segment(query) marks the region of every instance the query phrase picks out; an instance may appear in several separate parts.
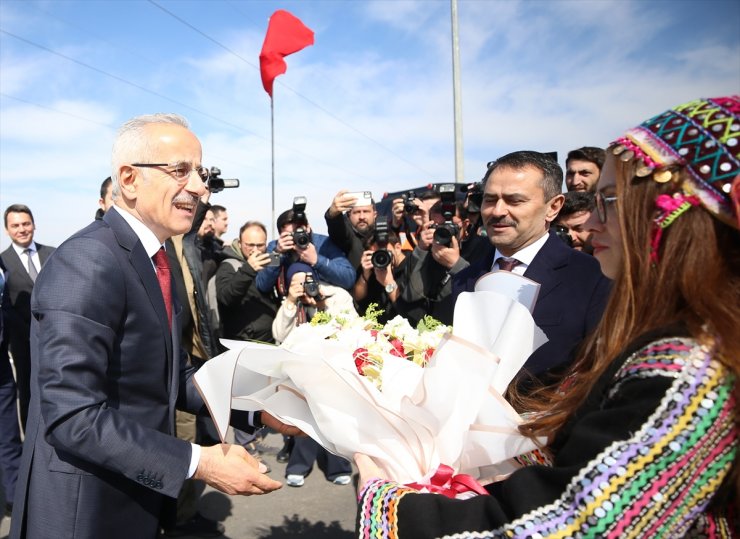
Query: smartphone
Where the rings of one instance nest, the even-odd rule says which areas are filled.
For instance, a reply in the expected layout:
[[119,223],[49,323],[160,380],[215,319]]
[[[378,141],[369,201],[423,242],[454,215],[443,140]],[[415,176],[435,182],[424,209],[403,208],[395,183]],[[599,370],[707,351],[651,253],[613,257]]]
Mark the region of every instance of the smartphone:
[[281,254],[276,252],[269,252],[271,253],[266,253],[270,255],[270,260],[266,267],[277,267],[281,265]]
[[372,193],[369,191],[360,191],[356,192],[350,192],[346,194],[355,198],[356,200],[354,207],[368,206],[372,205]]

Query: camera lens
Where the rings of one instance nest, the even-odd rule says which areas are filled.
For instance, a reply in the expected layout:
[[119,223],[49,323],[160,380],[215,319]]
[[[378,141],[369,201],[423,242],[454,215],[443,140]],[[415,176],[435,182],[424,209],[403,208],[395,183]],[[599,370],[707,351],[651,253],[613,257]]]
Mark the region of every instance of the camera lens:
[[310,243],[310,239],[308,234],[303,228],[299,228],[293,233],[292,237],[296,247],[302,250],[307,248]]
[[319,295],[319,286],[317,282],[312,280],[307,279],[304,283],[304,293],[308,296],[314,298]]
[[389,266],[391,262],[391,255],[389,251],[385,249],[381,249],[374,252],[371,257],[371,262],[374,267],[380,269],[385,268]]
[[415,204],[411,202],[407,201],[405,202],[404,203],[404,212],[408,214],[412,214],[416,213],[419,209],[419,207]]
[[453,231],[447,226],[443,225],[436,228],[434,232],[433,239],[435,243],[444,246],[451,246]]

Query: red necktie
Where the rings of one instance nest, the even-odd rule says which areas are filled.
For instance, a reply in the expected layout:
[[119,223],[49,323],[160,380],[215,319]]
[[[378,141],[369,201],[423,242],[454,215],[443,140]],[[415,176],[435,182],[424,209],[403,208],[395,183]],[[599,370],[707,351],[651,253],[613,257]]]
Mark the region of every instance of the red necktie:
[[507,271],[511,272],[514,267],[518,266],[521,262],[515,258],[503,257],[498,258],[498,265],[500,270]]
[[172,304],[171,281],[171,276],[169,262],[164,248],[162,246],[152,258],[155,264],[157,277],[163,296],[168,318],[170,329],[172,326]]

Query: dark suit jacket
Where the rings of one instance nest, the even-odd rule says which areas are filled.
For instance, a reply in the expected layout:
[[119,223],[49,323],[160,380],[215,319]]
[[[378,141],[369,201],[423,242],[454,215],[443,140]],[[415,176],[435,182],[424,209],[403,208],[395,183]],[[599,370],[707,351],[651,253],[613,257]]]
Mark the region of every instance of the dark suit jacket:
[[[28,274],[26,261],[21,259],[11,245],[0,255],[7,270],[7,285],[6,291],[8,295],[7,301],[10,308],[8,324],[12,331],[22,332],[28,338],[31,319],[31,293],[35,284]],[[42,268],[50,255],[54,252],[55,248],[35,243]]]
[[[523,368],[540,377],[549,371],[559,371],[570,363],[572,351],[599,322],[606,304],[610,288],[610,282],[602,273],[596,259],[571,248],[551,233],[547,240],[525,272],[523,276],[538,282],[541,286],[533,314],[534,321],[544,332],[549,340],[529,357]],[[474,291],[475,281],[490,270],[496,251],[457,274],[453,282],[453,294],[455,298],[461,291]]]
[[[152,263],[135,233],[116,211],[108,211],[104,217],[71,237],[58,249],[36,281],[32,299],[33,322],[31,331],[33,390],[23,456],[19,475],[10,537],[99,538],[155,538],[165,496],[176,497],[187,474],[191,456],[190,444],[173,436],[175,407],[202,414],[205,408],[190,379],[193,372],[179,352],[178,332],[169,330],[164,303]],[[175,314],[180,316],[181,307],[176,303]]]

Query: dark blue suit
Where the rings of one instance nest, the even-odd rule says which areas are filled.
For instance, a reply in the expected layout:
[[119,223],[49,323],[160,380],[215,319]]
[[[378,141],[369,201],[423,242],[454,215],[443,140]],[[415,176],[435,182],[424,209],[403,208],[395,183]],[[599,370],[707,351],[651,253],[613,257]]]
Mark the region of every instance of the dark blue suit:
[[162,295],[152,262],[135,233],[117,211],[110,211],[102,218],[68,239],[47,262],[36,281],[32,298],[32,395],[27,432],[17,487],[11,537],[98,538],[156,538],[165,498],[176,498],[187,474],[191,456],[190,444],[174,437],[175,407],[203,413],[205,408],[190,379],[193,372],[179,351],[178,331],[170,331]]
[[7,274],[1,257],[0,260],[0,297],[3,303],[0,315],[0,475],[2,475],[2,485],[5,496],[5,503],[12,505],[21,453],[21,441],[16,402],[17,395],[16,386],[8,356],[8,341],[4,332],[4,319],[7,306],[6,280]]
[[[610,281],[602,274],[597,259],[569,247],[554,235],[552,233],[526,270],[523,276],[538,282],[541,286],[533,314],[534,321],[544,332],[549,340],[529,357],[524,367],[531,373],[540,377],[549,371],[559,371],[569,363],[572,351],[599,322],[606,304],[610,288]],[[496,251],[457,274],[453,282],[453,297],[463,291],[473,291],[478,278],[490,271]]]

